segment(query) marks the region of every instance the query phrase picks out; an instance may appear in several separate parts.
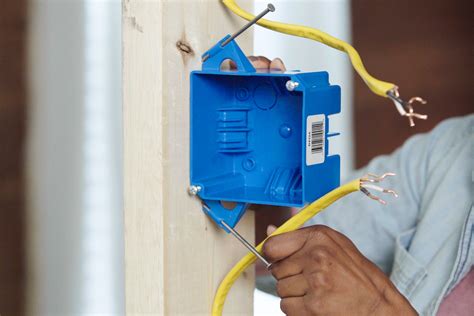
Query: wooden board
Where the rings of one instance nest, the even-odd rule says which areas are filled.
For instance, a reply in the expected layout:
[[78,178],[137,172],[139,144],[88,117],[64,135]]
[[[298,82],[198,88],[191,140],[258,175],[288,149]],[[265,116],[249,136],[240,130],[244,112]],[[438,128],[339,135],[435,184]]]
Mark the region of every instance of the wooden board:
[[[130,0],[123,3],[123,102],[124,124],[124,209],[125,231],[126,313],[131,315],[147,313],[157,315],[209,315],[215,290],[224,275],[245,252],[244,248],[212,223],[202,212],[198,200],[189,196],[186,191],[189,184],[189,72],[200,68],[200,55],[223,36],[235,30],[244,23],[225,10],[218,0],[206,1],[182,1]],[[254,284],[254,272],[250,269],[235,285],[225,307],[225,314],[242,315],[251,315]],[[253,214],[249,212],[237,227],[249,240],[253,240],[254,232]],[[246,53],[251,54],[252,38],[250,31],[237,40]],[[252,1],[238,1],[249,10]]]

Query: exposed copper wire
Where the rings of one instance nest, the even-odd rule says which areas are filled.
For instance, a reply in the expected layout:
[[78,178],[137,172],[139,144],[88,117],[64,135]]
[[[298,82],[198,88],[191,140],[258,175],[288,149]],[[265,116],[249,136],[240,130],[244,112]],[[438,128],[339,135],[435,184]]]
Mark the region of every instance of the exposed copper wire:
[[388,172],[386,173],[385,173],[380,176],[370,173],[369,173],[365,175],[361,178],[361,182],[370,182],[372,183],[379,182],[383,181],[386,177],[391,176],[396,176],[396,174],[392,172]]
[[397,192],[391,189],[386,189],[374,184],[374,183],[378,183],[383,181],[386,177],[391,176],[395,176],[396,173],[388,172],[379,176],[371,173],[369,173],[360,179],[360,191],[362,192],[370,198],[379,202],[384,205],[388,202],[377,196],[372,194],[368,189],[378,191],[384,193],[391,194],[395,197],[399,197],[398,196]]
[[408,102],[401,99],[398,91],[398,87],[394,87],[394,88],[388,91],[387,95],[394,103],[400,115],[407,117],[409,121],[411,127],[415,126],[414,118],[425,120],[429,117],[424,114],[415,113],[414,111],[413,104],[416,102],[423,104],[425,104],[428,102],[420,97],[414,97],[410,98]]

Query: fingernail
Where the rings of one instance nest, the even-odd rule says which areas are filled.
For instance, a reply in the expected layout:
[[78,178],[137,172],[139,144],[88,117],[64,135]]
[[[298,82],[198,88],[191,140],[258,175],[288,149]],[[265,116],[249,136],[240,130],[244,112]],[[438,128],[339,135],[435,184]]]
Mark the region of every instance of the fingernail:
[[267,236],[271,235],[277,228],[276,226],[272,225],[268,225],[266,230]]
[[281,71],[285,71],[286,69],[286,68],[283,62],[280,58],[275,58],[271,63],[271,68],[273,69],[277,69]]

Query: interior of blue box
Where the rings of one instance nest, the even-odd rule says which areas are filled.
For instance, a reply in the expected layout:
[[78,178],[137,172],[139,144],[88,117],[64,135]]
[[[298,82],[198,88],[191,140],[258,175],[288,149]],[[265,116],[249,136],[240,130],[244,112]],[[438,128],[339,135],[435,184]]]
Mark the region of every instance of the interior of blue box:
[[287,205],[302,206],[302,185],[301,178],[303,137],[302,132],[302,92],[289,92],[284,86],[289,77],[257,75],[251,76],[238,76],[226,74],[212,74],[198,73],[193,75],[191,119],[191,181],[203,188],[199,195],[204,199],[241,201],[260,204]]

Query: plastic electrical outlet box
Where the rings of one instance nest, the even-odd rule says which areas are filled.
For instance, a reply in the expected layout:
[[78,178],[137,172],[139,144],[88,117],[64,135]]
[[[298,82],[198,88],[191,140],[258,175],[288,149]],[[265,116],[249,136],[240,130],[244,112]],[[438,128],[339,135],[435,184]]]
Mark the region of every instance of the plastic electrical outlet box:
[[[329,155],[329,138],[338,134],[329,134],[329,116],[341,112],[341,96],[340,87],[329,83],[327,72],[304,72],[255,71],[233,40],[218,53],[209,57],[203,64],[203,70],[191,72],[190,107],[191,173],[191,184],[200,187],[199,196],[207,203],[216,206],[218,201],[232,201],[242,203],[243,208],[248,203],[300,207],[320,197],[340,185],[340,155]],[[239,69],[233,71],[221,71],[220,66],[224,59],[233,59]],[[232,223],[227,223],[234,227],[241,215]],[[287,88],[287,81],[292,83],[293,87]]]

